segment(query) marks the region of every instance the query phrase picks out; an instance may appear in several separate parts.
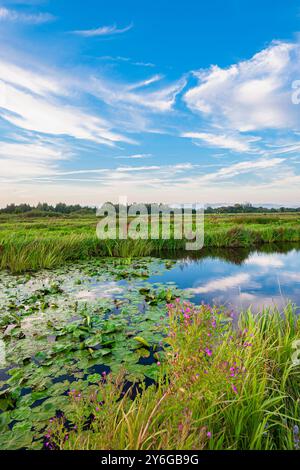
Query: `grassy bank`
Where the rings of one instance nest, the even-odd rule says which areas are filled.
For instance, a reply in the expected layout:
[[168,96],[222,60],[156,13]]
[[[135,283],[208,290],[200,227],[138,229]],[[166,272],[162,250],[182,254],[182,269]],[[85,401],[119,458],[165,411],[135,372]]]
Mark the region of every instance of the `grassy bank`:
[[287,307],[283,316],[277,311],[265,311],[256,317],[249,312],[241,314],[237,328],[232,326],[225,314],[217,309],[206,306],[196,307],[188,303],[176,302],[168,306],[169,317],[164,362],[158,364],[161,370],[159,383],[144,389],[132,400],[130,389],[124,394],[123,386],[126,373],[114,377],[104,375],[100,383],[89,393],[75,386],[69,393],[69,399],[72,405],[68,414],[51,419],[45,438],[45,446],[50,449],[193,449],[299,449],[299,398],[300,370],[299,365],[293,365],[293,342],[300,337],[300,322],[291,306]]
[[[1,216],[0,221],[0,269],[8,269],[15,273],[44,268],[52,268],[68,261],[88,258],[92,256],[101,256],[134,257],[141,256],[158,255],[166,251],[173,252],[184,251],[186,240],[162,240],[98,240],[95,231],[97,221],[96,217],[73,217],[41,219],[30,219],[23,217]],[[205,238],[204,243],[206,248],[214,247],[218,248],[227,247],[235,248],[240,247],[249,248],[265,244],[300,241],[300,214],[264,215],[244,215],[221,216],[206,216],[205,223]]]

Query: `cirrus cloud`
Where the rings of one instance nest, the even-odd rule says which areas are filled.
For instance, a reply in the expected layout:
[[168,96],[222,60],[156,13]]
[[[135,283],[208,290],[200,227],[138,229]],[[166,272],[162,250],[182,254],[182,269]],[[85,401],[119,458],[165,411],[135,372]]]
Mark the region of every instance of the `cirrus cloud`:
[[0,21],[7,21],[17,23],[22,23],[36,25],[45,23],[56,20],[52,14],[48,13],[25,13],[5,8],[6,7],[0,7]]
[[122,28],[118,28],[116,24],[107,26],[102,26],[94,29],[84,30],[76,30],[72,32],[74,34],[85,37],[93,37],[108,36],[125,33],[126,32],[133,28],[133,24],[131,22],[130,24]]
[[231,150],[237,152],[247,152],[251,151],[251,143],[257,141],[258,139],[254,137],[244,137],[237,135],[216,134],[212,133],[200,132],[186,132],[182,134],[182,137],[192,138],[193,140],[200,141],[210,146],[215,147]]

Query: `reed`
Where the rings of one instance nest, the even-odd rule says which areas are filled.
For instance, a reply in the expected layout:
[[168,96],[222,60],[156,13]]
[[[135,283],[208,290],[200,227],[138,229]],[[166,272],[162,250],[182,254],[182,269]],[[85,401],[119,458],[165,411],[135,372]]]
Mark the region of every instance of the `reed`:
[[[153,255],[161,255],[166,252],[173,253],[184,251],[186,241],[172,238],[166,240],[161,238],[157,240],[99,240],[96,236],[96,223],[94,218],[49,219],[45,225],[45,220],[34,219],[28,223],[28,219],[19,219],[15,218],[0,220],[0,269],[7,269],[14,273],[45,268],[50,269],[66,262],[84,259],[94,256],[111,257],[137,257]],[[275,243],[300,242],[300,231],[299,214],[291,216],[240,216],[208,216],[205,220],[205,228],[204,247],[209,248],[252,248]]]

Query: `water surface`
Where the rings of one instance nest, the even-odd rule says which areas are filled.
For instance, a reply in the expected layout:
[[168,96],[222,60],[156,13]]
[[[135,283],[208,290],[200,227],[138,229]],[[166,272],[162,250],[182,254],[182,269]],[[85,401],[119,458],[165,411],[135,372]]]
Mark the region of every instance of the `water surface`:
[[269,246],[263,251],[250,251],[237,249],[212,251],[208,254],[204,253],[202,258],[198,259],[185,258],[178,260],[174,266],[159,276],[151,276],[149,281],[166,283],[173,282],[180,288],[190,290],[193,294],[193,301],[197,303],[205,302],[211,304],[225,305],[234,309],[244,309],[251,306],[253,310],[258,310],[264,307],[277,306],[281,309],[289,300],[300,306],[300,245],[284,245],[280,247]]
[[[179,296],[184,299],[191,298],[194,302],[225,305],[237,316],[242,309],[252,306],[253,310],[260,310],[264,306],[277,306],[281,309],[289,300],[300,306],[300,246],[285,245],[280,247],[264,247],[260,251],[238,250],[205,250],[187,257],[186,253],[174,260],[174,254],[168,257],[130,260],[106,259],[94,259],[84,262],[71,264],[49,271],[13,276],[6,272],[0,272],[0,343],[5,353],[0,361],[0,421],[5,424],[0,430],[0,448],[39,448],[43,446],[44,430],[50,419],[58,413],[68,412],[70,404],[68,393],[74,388],[88,394],[101,379],[102,372],[126,370],[126,383],[151,383],[156,380],[160,370],[159,364],[163,357],[162,349],[167,329],[166,303],[172,301]],[[6,422],[1,414],[6,413],[6,406],[14,408],[6,415]],[[139,336],[150,346],[141,347]]]

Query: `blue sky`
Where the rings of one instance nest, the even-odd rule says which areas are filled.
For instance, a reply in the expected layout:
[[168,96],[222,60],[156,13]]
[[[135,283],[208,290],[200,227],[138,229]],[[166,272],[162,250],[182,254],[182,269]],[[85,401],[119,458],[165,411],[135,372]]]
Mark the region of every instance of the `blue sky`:
[[0,205],[12,202],[78,202],[84,204],[99,204],[126,195],[129,201],[224,203],[244,202],[300,205],[300,106],[292,102],[292,84],[300,78],[300,1],[213,0],[159,1],[144,2],[132,0],[75,0],[71,1],[49,0],[0,0],[0,180],[1,184]]

